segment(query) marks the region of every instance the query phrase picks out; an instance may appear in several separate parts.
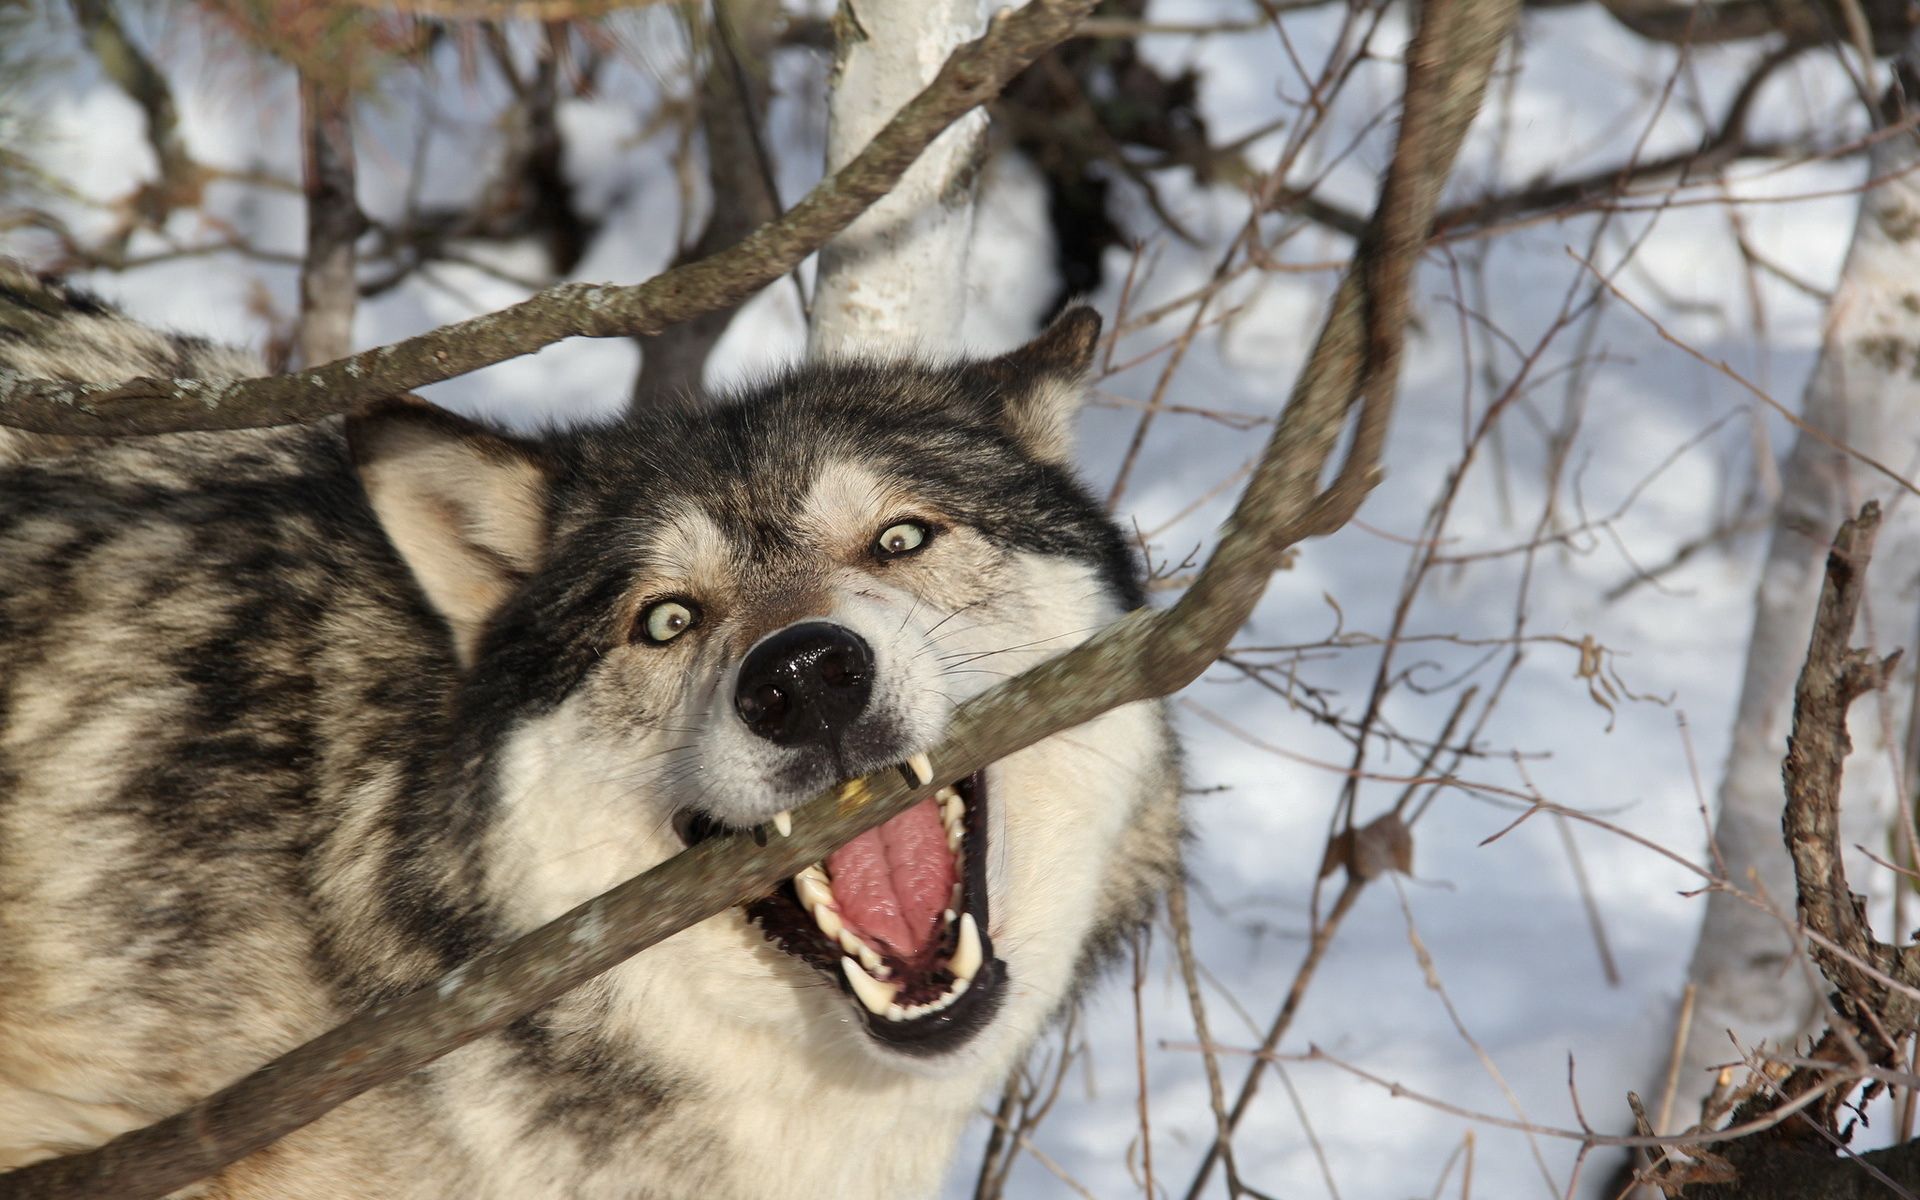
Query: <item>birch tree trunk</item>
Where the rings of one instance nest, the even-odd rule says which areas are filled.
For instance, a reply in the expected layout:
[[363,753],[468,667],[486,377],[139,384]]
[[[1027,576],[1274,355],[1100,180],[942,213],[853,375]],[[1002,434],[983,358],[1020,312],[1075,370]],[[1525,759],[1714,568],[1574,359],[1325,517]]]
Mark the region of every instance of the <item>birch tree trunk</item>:
[[[984,151],[986,116],[977,109],[944,131],[894,189],[822,250],[813,302],[809,349],[814,356],[916,348],[936,354],[957,349],[965,304],[965,280],[978,162]],[[836,45],[828,105],[827,170],[832,173],[851,160],[902,105],[926,85],[956,46],[979,35],[984,26],[982,0],[841,0],[833,21]]]
[[[1879,183],[1863,193],[1854,236],[1832,304],[1822,353],[1804,399],[1803,422],[1782,470],[1782,492],[1755,601],[1755,616],[1714,834],[1730,880],[1745,891],[1759,890],[1791,919],[1795,877],[1783,843],[1781,769],[1797,672],[1804,657],[1829,540],[1840,521],[1876,496],[1887,514],[1853,644],[1884,654],[1904,644],[1908,650],[1889,688],[1865,698],[1852,711],[1850,730],[1855,748],[1845,772],[1843,843],[1881,849],[1898,804],[1915,688],[1916,615],[1920,613],[1920,500],[1904,486],[1920,469],[1920,173],[1920,144],[1909,130],[1884,137],[1873,149],[1868,178]],[[1670,1126],[1691,1124],[1714,1079],[1711,1067],[1739,1058],[1728,1031],[1749,1048],[1762,1039],[1778,1047],[1818,1026],[1821,1006],[1814,975],[1795,964],[1793,942],[1779,919],[1735,898],[1713,893],[1689,970],[1697,1001],[1681,1059]],[[1869,878],[1869,863],[1849,863],[1850,878]],[[1887,941],[1904,942],[1907,930],[1881,930]]]

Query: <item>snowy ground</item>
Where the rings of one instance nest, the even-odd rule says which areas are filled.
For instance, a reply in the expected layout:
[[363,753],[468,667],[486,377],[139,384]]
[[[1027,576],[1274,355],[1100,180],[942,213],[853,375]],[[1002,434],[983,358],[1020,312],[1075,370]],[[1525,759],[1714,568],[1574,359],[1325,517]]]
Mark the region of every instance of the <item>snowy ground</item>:
[[[1612,602],[1607,591],[1713,525],[1751,476],[1756,445],[1777,458],[1787,434],[1725,375],[1666,344],[1643,319],[1612,303],[1546,348],[1531,390],[1469,473],[1445,535],[1457,555],[1525,544],[1547,498],[1548,437],[1581,412],[1556,499],[1562,527],[1627,506],[1607,531],[1580,535],[1533,558],[1525,605],[1527,634],[1596,638],[1642,701],[1597,705],[1568,645],[1530,646],[1463,775],[1591,811],[1694,859],[1705,839],[1685,743],[1689,735],[1710,796],[1717,781],[1741,670],[1759,540],[1741,537]],[[1414,877],[1371,887],[1337,938],[1282,1049],[1314,1047],[1464,1108],[1572,1128],[1569,1062],[1589,1121],[1625,1126],[1624,1090],[1652,1087],[1701,908],[1682,869],[1619,837],[1573,827],[1620,981],[1608,982],[1559,827],[1544,816],[1487,845],[1515,805],[1449,789],[1417,824]],[[1259,646],[1386,629],[1423,519],[1490,396],[1488,361],[1504,384],[1585,273],[1596,219],[1582,216],[1450,248],[1460,263],[1484,253],[1489,295],[1469,302],[1512,343],[1473,333],[1466,362],[1450,258],[1429,256],[1384,483],[1354,528],[1307,546],[1275,583],[1241,642]],[[1196,935],[1216,1038],[1230,1047],[1257,1044],[1302,956],[1314,878],[1342,776],[1351,748],[1281,698],[1216,668],[1185,699],[1285,753],[1260,749],[1183,706],[1192,774]],[[1474,1196],[1563,1194],[1573,1147],[1472,1123],[1312,1062],[1270,1082],[1236,1142],[1242,1176],[1273,1196],[1426,1197],[1470,1133]],[[1675,60],[1585,7],[1529,15],[1501,153],[1485,120],[1456,180],[1458,198],[1617,161],[1648,124]],[[1794,406],[1820,340],[1820,305],[1769,275],[1757,278],[1763,321],[1718,202],[1619,215],[1594,252],[1609,267],[1644,234],[1619,285],[1679,335]],[[672,26],[657,14],[630,24],[629,65],[603,99],[564,113],[589,202],[610,216],[577,276],[635,282],[665,265],[682,225],[665,134],[645,130],[658,81],[682,77]],[[1123,970],[1099,992],[1082,1025],[1089,1047],[1036,1145],[1083,1188],[1100,1198],[1141,1193],[1134,1016]],[[151,24],[141,32],[175,70],[189,146],[204,161],[296,174],[292,81],[177,25]],[[1247,306],[1226,332],[1198,340],[1168,399],[1259,415],[1275,413],[1317,327],[1331,272],[1275,273],[1229,293]],[[1177,413],[1159,419],[1122,507],[1166,560],[1207,548],[1235,490],[1191,506],[1255,454],[1265,434]],[[360,149],[370,208],[397,211],[423,112],[440,114],[428,190],[454,200],[471,188],[497,94],[453,70],[432,86],[396,86],[377,107]],[[1214,1127],[1185,996],[1164,935],[1157,938],[1143,993],[1154,1172],[1159,1189],[1182,1195]],[[972,344],[995,350],[1028,335],[1052,287],[1038,185],[1020,162],[999,160],[978,234]],[[638,358],[628,344],[576,342],[433,389],[441,402],[518,421],[583,419],[622,405]],[[1846,245],[1860,165],[1748,169],[1738,213],[1753,246],[1803,279],[1831,284]],[[139,315],[221,338],[258,342],[257,283],[284,314],[293,304],[293,271],[216,255],[95,281]],[[45,84],[43,115],[61,142],[47,165],[91,196],[118,196],[150,165],[131,106],[74,54],[74,69]],[[1199,66],[1215,135],[1226,139],[1284,114],[1303,88],[1269,33],[1150,41],[1158,62]],[[1160,175],[1165,200],[1206,246],[1156,237],[1132,306],[1138,312],[1201,283],[1246,211],[1242,194]],[[1526,555],[1505,554],[1435,571],[1417,597],[1408,632],[1509,638]],[[1433,642],[1401,647],[1387,720],[1414,738],[1436,733],[1463,680],[1492,687],[1508,650]],[[447,268],[360,309],[356,341],[375,345],[521,298],[521,290],[466,268]],[[1834,139],[1859,124],[1848,81],[1828,54],[1783,72],[1760,109],[1762,131],[1809,128]],[[1751,59],[1751,49],[1697,54],[1648,134],[1648,154],[1692,145]],[[785,284],[756,299],[722,342],[709,376],[719,381],[799,353],[803,331]],[[817,71],[792,65],[774,118],[784,197],[791,202],[818,173]],[[1344,97],[1320,163],[1397,95],[1399,30],[1388,28]],[[226,188],[214,207],[258,243],[299,251],[299,201]],[[1351,716],[1363,706],[1381,650],[1357,645],[1303,663],[1299,676]],[[1083,422],[1085,472],[1102,490],[1112,479],[1138,410],[1107,406]],[[1329,195],[1364,209],[1389,151],[1383,128],[1331,171]],[[1318,63],[1338,13],[1289,16],[1294,51]],[[1048,1197],[1072,1191],[1030,1155],[1017,1168],[1010,1195]],[[1309,228],[1285,247],[1296,263],[1341,258],[1341,240]],[[1161,358],[1100,385],[1135,401],[1151,394]],[[1211,0],[1169,0],[1153,10],[1161,20],[1209,19],[1224,8]],[[1392,805],[1399,784],[1366,780],[1357,793],[1362,820]],[[1403,749],[1374,748],[1367,767],[1390,776],[1418,766]],[[1120,347],[1121,362],[1179,332],[1168,322]],[[1098,304],[1111,315],[1127,264],[1117,256]],[[1446,995],[1429,987],[1410,937],[1416,928]],[[974,1148],[967,1148],[949,1194],[970,1194]],[[536,256],[493,253],[503,267],[533,273]],[[1255,162],[1278,151],[1279,134],[1255,144]],[[1485,1060],[1449,1020],[1448,999]],[[1230,1090],[1247,1060],[1225,1058]]]

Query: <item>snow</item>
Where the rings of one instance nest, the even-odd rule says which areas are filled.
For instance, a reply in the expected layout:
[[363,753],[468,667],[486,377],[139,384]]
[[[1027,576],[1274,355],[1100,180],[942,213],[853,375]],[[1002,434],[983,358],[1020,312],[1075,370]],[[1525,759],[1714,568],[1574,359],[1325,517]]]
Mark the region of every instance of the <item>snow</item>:
[[[1532,642],[1460,773],[1506,794],[1442,790],[1415,829],[1414,878],[1371,885],[1338,933],[1281,1052],[1304,1056],[1311,1046],[1461,1108],[1512,1117],[1495,1065],[1530,1122],[1575,1129],[1570,1063],[1586,1119],[1607,1132],[1628,1127],[1624,1092],[1655,1084],[1702,902],[1680,894],[1699,881],[1647,848],[1589,825],[1570,824],[1620,978],[1606,979],[1559,827],[1540,814],[1503,836],[1529,788],[1697,862],[1705,857],[1702,799],[1689,770],[1688,740],[1709,797],[1722,767],[1750,616],[1759,539],[1741,535],[1611,602],[1605,593],[1727,516],[1763,457],[1782,453],[1788,428],[1725,374],[1666,343],[1647,321],[1611,301],[1549,342],[1493,443],[1480,448],[1443,535],[1450,555],[1524,545],[1540,515],[1555,431],[1571,431],[1555,502],[1562,525],[1623,513],[1532,556],[1507,554],[1434,569],[1415,599],[1406,632],[1507,639],[1523,585],[1527,635],[1598,641],[1638,699],[1593,700],[1574,644]],[[1425,515],[1461,456],[1464,435],[1512,375],[1590,274],[1574,253],[1610,271],[1636,246],[1617,285],[1675,334],[1795,407],[1821,337],[1821,305],[1770,274],[1747,275],[1719,191],[1695,186],[1663,212],[1664,188],[1646,186],[1595,242],[1596,217],[1539,222],[1430,255],[1417,281],[1421,323],[1411,338],[1385,479],[1352,529],[1302,546],[1239,640],[1257,646],[1387,630]],[[1221,666],[1189,690],[1179,714],[1191,757],[1195,934],[1215,1036],[1227,1047],[1257,1046],[1304,952],[1316,872],[1351,748],[1300,709]],[[1648,156],[1694,145],[1755,57],[1751,46],[1697,52],[1661,100],[1677,54],[1630,37],[1592,6],[1530,13],[1500,148],[1486,113],[1450,192],[1454,200],[1615,163],[1644,129]],[[1270,1078],[1235,1143],[1242,1178],[1279,1196],[1404,1196],[1429,1195],[1470,1134],[1474,1196],[1563,1194],[1574,1166],[1574,1142],[1539,1138],[1549,1188],[1525,1137],[1396,1096],[1323,1061],[1286,1067],[1324,1155],[1324,1169],[1279,1078]],[[577,277],[637,282],[663,268],[687,223],[654,108],[684,90],[683,46],[658,12],[631,17],[605,87],[563,114],[584,196],[607,220]],[[1086,1049],[1035,1145],[1095,1196],[1141,1192],[1134,1014],[1123,966],[1093,998],[1079,1027]],[[1168,395],[1172,402],[1273,415],[1311,342],[1335,274],[1306,269],[1239,281],[1224,293],[1242,312],[1195,342]],[[191,24],[148,15],[140,35],[165,47],[193,152],[206,161],[298,177],[290,86],[281,74],[237,63]],[[401,86],[368,113],[362,160],[370,206],[400,212],[424,113],[435,114],[427,200],[456,203],[476,186],[498,93],[449,62],[430,84]],[[1120,514],[1151,534],[1156,561],[1206,551],[1238,488],[1191,506],[1256,455],[1266,432],[1164,413],[1135,471]],[[1043,196],[1030,166],[1000,155],[987,173],[972,262],[966,342],[998,350],[1028,335],[1052,291]],[[1821,287],[1831,283],[1847,241],[1862,165],[1848,158],[1824,165],[1738,168],[1741,232],[1769,260]],[[1181,1196],[1214,1130],[1185,996],[1164,930],[1155,939],[1143,999],[1156,1189]],[[518,423],[588,420],[623,405],[638,357],[629,343],[577,341],[428,390],[436,401]],[[93,280],[138,315],[220,339],[260,342],[262,294],[282,319],[293,310],[294,270],[217,253]],[[128,105],[81,57],[45,89],[49,171],[95,197],[118,196],[153,169]],[[1287,115],[1303,91],[1271,33],[1148,39],[1154,62],[1201,70],[1208,120],[1223,139]],[[1158,171],[1162,198],[1207,245],[1153,237],[1130,307],[1140,312],[1202,284],[1245,214],[1244,193]],[[1385,721],[1416,739],[1435,734],[1466,679],[1488,694],[1510,650],[1427,641],[1398,648]],[[377,345],[522,298],[525,290],[468,267],[445,266],[361,307],[356,340]],[[1835,143],[1864,125],[1834,56],[1813,54],[1782,71],[1755,116],[1762,135],[1809,129]],[[790,284],[782,281],[749,304],[718,346],[708,379],[724,382],[801,352],[806,339]],[[783,196],[790,204],[820,172],[819,65],[786,55],[773,122]],[[1299,168],[1316,175],[1396,96],[1403,28],[1392,18]],[[291,254],[300,241],[299,197],[217,184],[212,209],[259,244]],[[1362,711],[1382,650],[1356,644],[1314,652],[1298,674],[1348,717]],[[1140,410],[1094,406],[1082,425],[1084,472],[1099,490],[1111,482]],[[1391,146],[1385,122],[1332,168],[1325,194],[1364,210]],[[1287,16],[1293,50],[1310,65],[1332,45],[1342,5]],[[1008,1194],[1044,1198],[1073,1192],[1033,1156],[1022,1155]],[[1342,239],[1308,228],[1280,252],[1298,264],[1341,258]],[[1163,357],[1099,384],[1135,402],[1152,395]],[[1212,19],[1228,7],[1204,0],[1162,0],[1151,14],[1167,21]],[[1413,930],[1486,1063],[1454,1026],[1413,951]],[[1401,784],[1369,778],[1357,788],[1361,821],[1390,807]],[[1185,313],[1123,342],[1121,363],[1181,332]],[[1409,751],[1374,745],[1366,769],[1397,777],[1419,766]],[[1465,361],[1455,265],[1470,306],[1503,336],[1470,335]],[[984,1124],[960,1156],[948,1195],[969,1196]],[[1113,314],[1128,262],[1116,251],[1096,305]],[[488,251],[496,267],[532,274],[536,254]],[[1287,752],[1281,757],[1219,728],[1194,705]],[[1156,228],[1140,196],[1122,190],[1132,229]],[[191,242],[218,234],[186,214],[169,231]],[[105,214],[72,205],[75,228],[97,236]],[[1598,1156],[1583,1176],[1590,1195],[1614,1164]],[[1255,143],[1253,161],[1270,162],[1285,128]],[[1230,1097],[1248,1060],[1222,1055]]]

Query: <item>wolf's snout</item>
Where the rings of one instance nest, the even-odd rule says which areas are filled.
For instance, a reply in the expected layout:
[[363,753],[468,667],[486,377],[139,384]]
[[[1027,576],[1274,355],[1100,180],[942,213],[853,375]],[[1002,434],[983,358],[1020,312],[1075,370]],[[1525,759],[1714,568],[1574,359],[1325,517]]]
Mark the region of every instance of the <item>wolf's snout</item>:
[[828,739],[848,728],[865,709],[872,690],[873,656],[869,644],[852,630],[835,623],[815,621],[793,625],[765,639],[749,653],[741,668],[735,696],[736,710],[752,732],[779,745]]

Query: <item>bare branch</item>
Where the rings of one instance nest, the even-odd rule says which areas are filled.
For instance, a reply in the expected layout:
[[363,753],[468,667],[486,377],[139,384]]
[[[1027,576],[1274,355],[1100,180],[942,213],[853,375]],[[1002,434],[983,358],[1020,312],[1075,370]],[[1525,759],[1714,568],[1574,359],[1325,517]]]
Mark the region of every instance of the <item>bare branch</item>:
[[[145,119],[147,140],[155,156],[158,178],[142,188],[133,199],[138,218],[158,226],[175,208],[197,205],[208,172],[193,161],[178,130],[178,108],[163,74],[125,32],[110,0],[72,0],[72,7],[93,54],[109,78],[141,109]],[[131,231],[131,225],[121,228],[114,240],[120,250]]]
[[[1853,1003],[1884,1015],[1899,1031],[1912,1027],[1919,1015],[1912,1002],[1868,976],[1854,964],[1863,960],[1889,976],[1900,976],[1900,957],[1889,947],[1875,941],[1865,921],[1863,903],[1848,887],[1840,846],[1839,809],[1844,760],[1852,750],[1846,716],[1854,700],[1886,683],[1900,652],[1879,660],[1848,646],[1865,589],[1866,570],[1881,517],[1878,503],[1870,502],[1841,525],[1830,551],[1807,657],[1796,685],[1793,724],[1782,769],[1787,793],[1782,828],[1794,864],[1800,916],[1817,939],[1812,954],[1829,981]],[[1846,951],[1846,958],[1827,949],[1826,942]]]
[[892,188],[933,139],[954,120],[988,100],[1043,51],[1068,36],[1095,0],[1033,0],[1024,7],[1001,13],[983,36],[955,50],[929,85],[901,110],[859,155],[785,214],[728,250],[634,286],[563,283],[509,308],[293,374],[240,381],[138,379],[109,387],[0,377],[0,424],[41,433],[116,435],[264,427],[308,421],[537,351],[566,337],[644,336],[707,312],[740,303],[799,263]]
[[[705,228],[681,261],[694,262],[731,247],[779,214],[773,176],[759,132],[769,97],[763,71],[778,13],[766,0],[715,0],[708,36],[708,59],[699,94],[699,118],[705,144],[711,206]],[[634,401],[696,387],[707,358],[734,316],[734,305],[708,311],[641,340],[642,360]]]
[[303,171],[306,197],[307,247],[300,277],[301,309],[296,339],[299,364],[314,365],[345,357],[351,350],[352,323],[357,295],[355,275],[355,242],[365,225],[356,198],[351,98],[345,87],[302,71],[299,86],[304,158]]
[[[1601,6],[1624,27],[1649,40],[1697,46],[1782,35],[1795,42],[1841,40],[1846,34],[1836,13],[1825,3],[1781,3],[1777,0],[1725,0],[1693,4],[1675,3],[1671,0],[1600,0]],[[1874,0],[1870,21],[1875,31],[1900,27],[1903,15],[1900,0]]]

